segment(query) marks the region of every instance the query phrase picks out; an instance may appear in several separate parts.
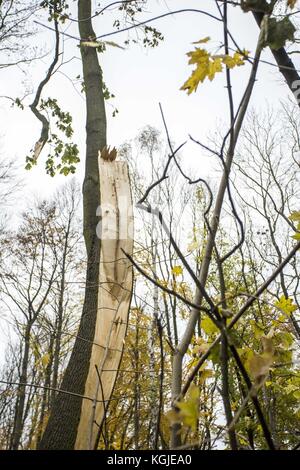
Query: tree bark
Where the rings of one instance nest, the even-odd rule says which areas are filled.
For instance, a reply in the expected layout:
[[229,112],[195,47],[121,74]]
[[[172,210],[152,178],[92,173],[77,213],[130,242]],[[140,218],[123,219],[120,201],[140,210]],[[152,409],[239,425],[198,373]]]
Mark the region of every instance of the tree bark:
[[[25,403],[26,394],[25,385],[19,385],[17,395],[16,409],[15,411],[14,426],[12,435],[11,450],[18,450],[20,443],[23,430],[23,419]],[[30,340],[31,326],[30,322],[26,327],[24,338],[24,351],[22,360],[22,364],[20,378],[20,384],[25,384],[27,381],[27,375],[29,360]]]
[[71,216],[69,213],[69,217],[65,235],[64,246],[62,255],[61,268],[61,276],[59,288],[59,296],[57,314],[54,329],[55,327],[54,337],[53,356],[52,379],[52,385],[51,383],[53,389],[50,394],[50,400],[49,407],[51,411],[51,409],[57,394],[54,390],[58,388],[58,378],[60,357],[62,336],[62,332],[64,316],[64,309],[65,287],[66,287],[65,280],[66,273],[67,255],[69,248],[69,239],[71,227]]
[[[98,160],[98,153],[106,144],[106,118],[103,91],[102,73],[95,48],[81,46],[81,52],[86,100],[86,151],[85,174],[83,186],[84,233],[87,254],[87,264],[85,298],[78,334],[61,386],[62,389],[83,395],[89,369],[97,315],[100,247],[100,241],[96,233],[97,220],[96,213],[100,200]],[[55,399],[46,429],[38,449],[74,449],[81,412],[83,398],[59,393]],[[91,0],[78,0],[78,15],[80,38],[84,40],[95,38],[91,18]]]

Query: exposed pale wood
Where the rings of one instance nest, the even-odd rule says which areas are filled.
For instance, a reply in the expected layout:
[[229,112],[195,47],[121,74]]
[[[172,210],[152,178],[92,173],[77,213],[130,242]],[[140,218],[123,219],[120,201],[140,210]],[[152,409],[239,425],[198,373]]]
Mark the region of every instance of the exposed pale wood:
[[93,403],[87,400],[83,400],[75,447],[75,449],[93,449],[97,438],[98,429],[97,422],[99,426],[105,415],[105,406],[111,397],[118,369],[122,354],[127,325],[132,288],[132,267],[120,249],[132,254],[133,248],[133,226],[132,201],[127,162],[106,161],[100,158],[99,171],[100,175],[101,217],[101,225],[97,226],[101,241],[100,270],[99,281],[98,312],[93,346],[84,395],[100,400],[105,403]]

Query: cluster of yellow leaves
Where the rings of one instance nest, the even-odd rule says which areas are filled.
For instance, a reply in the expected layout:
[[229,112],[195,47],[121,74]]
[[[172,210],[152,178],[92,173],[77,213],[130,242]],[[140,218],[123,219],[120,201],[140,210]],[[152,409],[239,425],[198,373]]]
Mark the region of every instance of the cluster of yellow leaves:
[[294,211],[289,217],[289,219],[297,223],[296,228],[297,232],[291,237],[298,241],[300,240],[300,211]]
[[[190,65],[197,65],[191,75],[181,88],[181,90],[187,90],[188,94],[190,94],[194,91],[196,91],[199,84],[203,82],[207,77],[211,82],[215,77],[216,73],[222,72],[224,65],[231,69],[237,66],[245,65],[245,57],[248,53],[244,50],[243,53],[236,52],[232,55],[211,55],[206,49],[200,48],[196,48],[195,50],[187,53]],[[193,44],[196,44],[208,42],[209,38],[205,38]]]

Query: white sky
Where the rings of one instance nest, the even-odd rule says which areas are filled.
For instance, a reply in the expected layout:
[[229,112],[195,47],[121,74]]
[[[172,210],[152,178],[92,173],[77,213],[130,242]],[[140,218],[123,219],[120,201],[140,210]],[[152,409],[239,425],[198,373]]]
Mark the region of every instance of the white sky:
[[[207,17],[194,13],[182,13],[150,23],[163,33],[165,40],[158,48],[145,50],[141,45],[132,45],[126,50],[108,47],[107,52],[99,56],[107,86],[116,97],[113,101],[119,110],[117,117],[111,117],[112,108],[108,105],[108,144],[117,146],[125,141],[135,137],[142,127],[149,124],[163,130],[158,103],[162,103],[171,137],[178,144],[188,139],[188,134],[204,142],[206,135],[228,122],[227,94],[225,88],[225,74],[220,74],[212,83],[208,82],[200,86],[197,92],[189,96],[179,89],[191,72],[193,67],[187,65],[186,53],[194,48],[191,43],[207,36],[213,39],[208,45],[215,51],[222,40],[222,25]],[[16,206],[17,211],[21,209],[34,191],[42,197],[49,195],[57,186],[66,181],[65,177],[60,176],[53,178],[45,175],[44,166],[45,149],[41,156],[38,167],[29,172],[24,171],[25,159],[40,134],[40,124],[28,108],[23,111],[11,107],[9,101],[0,98],[1,131],[1,154],[14,159],[21,167],[20,174],[26,181],[26,186]],[[74,141],[78,143],[82,161],[77,174],[81,181],[83,177],[84,146],[85,140],[85,105],[83,97],[75,91],[68,77],[73,78],[82,73],[80,60],[74,59],[57,73],[43,92],[43,97],[57,98],[63,110],[69,110],[73,117],[75,130]],[[275,106],[290,94],[275,66],[261,64],[251,103],[255,108],[262,109],[268,104]],[[44,77],[52,58],[51,54],[29,66],[29,78],[18,68],[1,69],[1,96],[22,97],[25,82],[35,90],[38,84]],[[230,29],[241,48],[254,52],[258,29],[251,15],[242,13],[239,8],[230,9],[229,23]],[[142,15],[140,19],[183,8],[209,8],[217,16],[214,0],[148,0],[148,13]],[[207,157],[203,157],[201,150],[193,144],[188,144],[183,152],[183,165],[187,168],[193,167],[199,177],[208,171]],[[243,92],[249,71],[249,65],[233,70],[232,75],[236,103]],[[97,36],[111,31],[113,14],[107,14],[93,22]],[[34,39],[35,45],[50,51],[54,33],[43,29]],[[65,41],[65,61],[79,55],[78,42],[70,39]],[[124,33],[108,38],[121,44],[128,36]],[[78,36],[76,23],[66,26],[68,33]],[[268,51],[264,51],[262,58],[274,63],[274,59]],[[27,98],[26,105],[32,101],[33,94]],[[136,37],[133,30],[130,37]],[[106,0],[101,6],[110,3]]]

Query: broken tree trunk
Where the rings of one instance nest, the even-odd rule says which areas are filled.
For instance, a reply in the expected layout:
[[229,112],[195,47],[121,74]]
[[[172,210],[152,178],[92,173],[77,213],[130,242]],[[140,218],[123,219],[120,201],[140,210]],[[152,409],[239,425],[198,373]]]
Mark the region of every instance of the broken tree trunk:
[[133,249],[133,226],[132,201],[127,163],[119,161],[110,161],[100,158],[99,168],[101,195],[100,193],[101,207],[100,222],[97,228],[97,233],[101,240],[101,245],[99,277],[98,311],[89,369],[85,385],[84,396],[92,397],[95,401],[83,400],[75,445],[75,449],[96,449],[98,442],[101,428],[114,386],[122,354],[127,325],[132,289],[132,268],[122,250],[132,255]]

